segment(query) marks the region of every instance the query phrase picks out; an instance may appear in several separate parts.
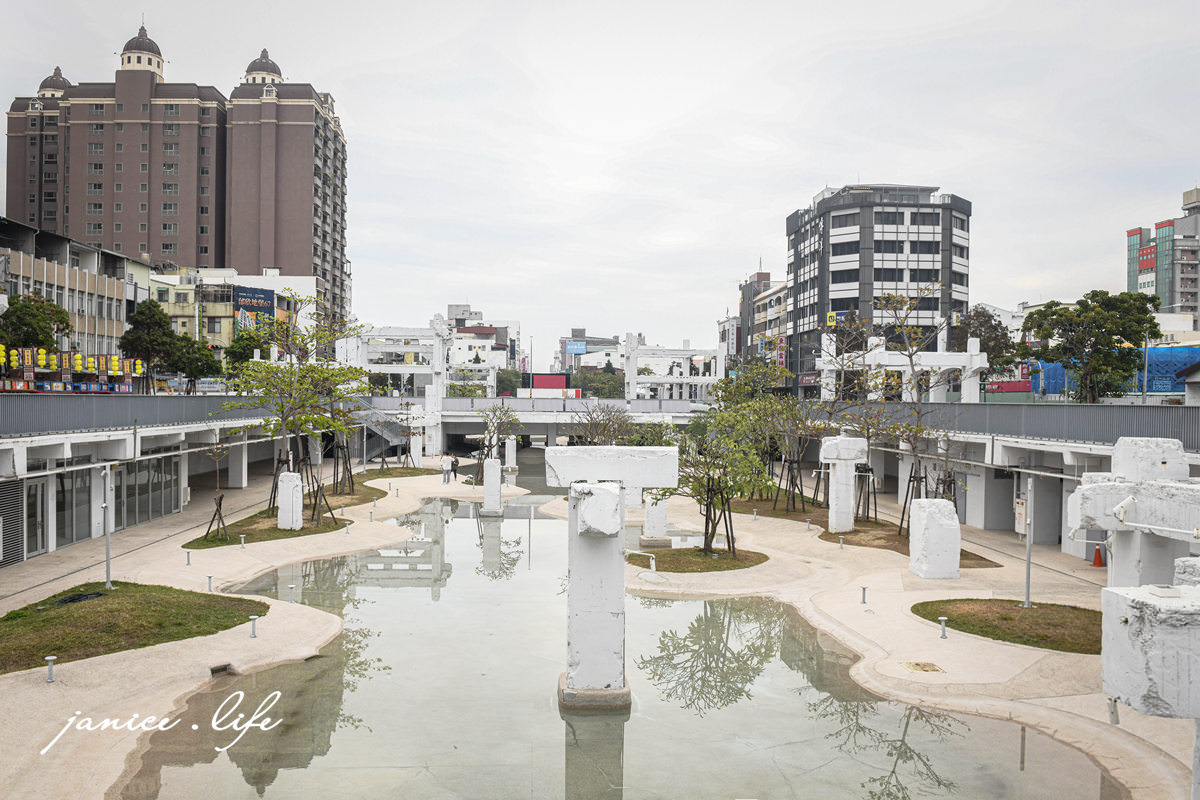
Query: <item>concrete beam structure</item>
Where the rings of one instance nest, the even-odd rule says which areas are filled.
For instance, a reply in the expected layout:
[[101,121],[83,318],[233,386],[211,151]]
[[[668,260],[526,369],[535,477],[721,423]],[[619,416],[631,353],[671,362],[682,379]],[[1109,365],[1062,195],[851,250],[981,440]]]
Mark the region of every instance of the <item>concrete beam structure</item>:
[[824,437],[821,441],[820,462],[828,465],[829,504],[828,529],[831,533],[848,532],[854,530],[854,492],[856,481],[856,465],[867,461],[867,439],[847,436]]

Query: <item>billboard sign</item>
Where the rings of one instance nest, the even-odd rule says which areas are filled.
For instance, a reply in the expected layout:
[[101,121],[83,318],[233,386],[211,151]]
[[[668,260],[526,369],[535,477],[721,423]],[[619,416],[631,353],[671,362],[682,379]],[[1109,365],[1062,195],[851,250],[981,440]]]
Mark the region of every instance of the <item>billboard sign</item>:
[[239,322],[248,319],[251,324],[257,324],[259,316],[267,317],[274,316],[275,299],[273,290],[236,286],[234,286],[234,310]]
[[566,341],[566,354],[571,355],[580,354],[584,354],[587,352],[586,345],[586,341],[573,341]]

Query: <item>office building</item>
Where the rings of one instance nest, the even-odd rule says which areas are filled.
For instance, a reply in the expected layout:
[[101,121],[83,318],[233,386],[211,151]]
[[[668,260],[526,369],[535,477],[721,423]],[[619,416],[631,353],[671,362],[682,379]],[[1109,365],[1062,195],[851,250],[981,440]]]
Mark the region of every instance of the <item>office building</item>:
[[788,241],[787,366],[796,376],[794,386],[813,386],[821,333],[851,312],[861,320],[874,320],[874,299],[886,294],[911,297],[916,305],[912,324],[933,327],[968,309],[970,202],[954,194],[943,194],[934,186],[876,184],[828,188],[817,194],[808,208],[797,210],[785,219]]
[[1127,291],[1158,295],[1162,304],[1162,310],[1195,315],[1200,309],[1198,304],[1200,256],[1200,187],[1184,192],[1182,209],[1184,216],[1156,223],[1152,232],[1148,227],[1127,230]]

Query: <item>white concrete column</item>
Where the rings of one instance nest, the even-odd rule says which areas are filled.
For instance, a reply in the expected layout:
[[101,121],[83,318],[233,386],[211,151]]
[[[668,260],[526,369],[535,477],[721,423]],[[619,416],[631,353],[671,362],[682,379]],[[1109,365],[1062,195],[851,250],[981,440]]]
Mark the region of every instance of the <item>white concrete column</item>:
[[547,440],[546,444],[548,448],[556,446],[558,434],[558,428],[556,424],[551,424],[547,426]]
[[505,452],[504,467],[516,467],[517,440],[515,436],[509,436],[505,441]]
[[502,515],[501,490],[501,463],[499,459],[491,458],[484,460],[484,497],[483,504],[480,510],[480,515],[497,516]]
[[227,477],[226,482],[227,488],[236,489],[246,488],[248,484],[248,446],[244,441],[244,434],[242,434],[243,442],[239,444],[232,444],[226,457],[227,467]]
[[300,473],[291,472],[283,472],[279,474],[277,499],[278,503],[277,512],[277,527],[284,530],[300,530],[303,526],[303,492]]
[[954,502],[944,499],[918,499],[913,501],[909,528],[910,534],[910,571],[920,577],[930,579],[958,579],[961,544],[961,531]]
[[409,444],[410,448],[410,452],[414,467],[418,468],[422,468],[423,464],[423,437],[419,434],[411,434]]
[[867,457],[867,443],[865,439],[845,436],[824,437],[821,442],[820,461],[828,466],[829,503],[828,530],[833,533],[848,532],[854,529],[854,492],[856,480],[855,464],[865,462]]
[[624,669],[624,576],[623,543],[619,534],[623,529],[624,516],[618,483],[573,483],[569,489],[568,596],[568,650],[565,689],[617,692],[626,694],[625,702],[614,705],[629,704]]

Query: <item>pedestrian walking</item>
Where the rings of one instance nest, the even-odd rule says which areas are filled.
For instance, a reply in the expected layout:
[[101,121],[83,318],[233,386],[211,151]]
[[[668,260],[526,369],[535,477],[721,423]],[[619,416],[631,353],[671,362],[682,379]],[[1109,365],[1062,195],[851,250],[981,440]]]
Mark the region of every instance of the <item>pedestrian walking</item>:
[[457,456],[454,456],[451,463],[451,468],[453,479],[457,483],[458,477],[459,460]]
[[449,454],[443,454],[441,461],[441,466],[443,474],[443,483],[446,484],[450,483],[453,462]]

